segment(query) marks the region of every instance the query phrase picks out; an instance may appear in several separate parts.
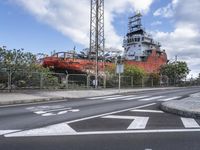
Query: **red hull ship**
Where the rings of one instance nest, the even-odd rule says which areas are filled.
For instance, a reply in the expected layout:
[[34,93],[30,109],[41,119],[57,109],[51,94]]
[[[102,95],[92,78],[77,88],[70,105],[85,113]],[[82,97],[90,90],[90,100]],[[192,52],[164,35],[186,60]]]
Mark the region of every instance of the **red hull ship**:
[[[158,72],[160,67],[165,64],[167,63],[167,56],[164,50],[163,51],[159,48],[161,47],[160,43],[155,41],[143,28],[141,22],[141,14],[139,13],[129,18],[129,30],[125,38],[123,43],[124,51],[122,58],[123,59],[125,64],[129,64],[141,68],[148,73]],[[68,52],[59,52],[61,53],[57,53],[50,57],[47,57],[43,59],[43,66],[46,67],[52,68],[55,70],[61,71],[65,71],[68,73],[95,73],[95,69],[96,63],[94,60],[90,60],[88,55],[82,53],[78,54],[75,54],[75,52],[70,53]],[[116,58],[106,57],[107,55],[98,59],[102,60],[102,58],[104,58],[105,62],[98,62],[98,65],[99,71],[103,71],[104,65],[106,66],[110,66],[116,63]]]

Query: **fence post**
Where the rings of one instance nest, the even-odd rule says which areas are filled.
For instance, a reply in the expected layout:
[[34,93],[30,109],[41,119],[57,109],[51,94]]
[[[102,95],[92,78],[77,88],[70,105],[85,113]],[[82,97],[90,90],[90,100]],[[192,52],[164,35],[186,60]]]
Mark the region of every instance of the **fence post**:
[[131,76],[131,87],[133,87],[133,76]]
[[8,75],[8,89],[10,93],[12,90],[12,74],[11,70],[9,70]]
[[142,76],[141,80],[142,84],[142,89],[144,86],[144,78]]
[[66,77],[66,89],[70,88],[69,87],[69,81],[68,83],[69,79],[69,74],[67,74]]
[[152,88],[154,86],[154,82],[152,77],[151,80]]
[[90,75],[86,75],[87,77],[87,89],[89,89],[90,85]]
[[104,79],[104,89],[106,89],[106,74],[103,79]]
[[43,73],[40,73],[40,89],[44,88],[43,87]]

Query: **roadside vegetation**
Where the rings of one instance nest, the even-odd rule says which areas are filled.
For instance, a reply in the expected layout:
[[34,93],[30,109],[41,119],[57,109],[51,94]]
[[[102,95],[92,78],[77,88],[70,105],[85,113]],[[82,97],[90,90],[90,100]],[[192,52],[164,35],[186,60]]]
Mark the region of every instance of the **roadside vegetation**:
[[41,82],[39,82],[43,79],[42,83],[43,85],[42,86],[54,86],[58,85],[58,78],[56,78],[48,68],[46,68],[42,67],[38,62],[37,64],[36,56],[33,54],[29,52],[25,52],[23,49],[19,49],[7,50],[6,47],[1,48],[0,46],[0,75],[1,73],[0,80],[0,87],[3,88],[3,87],[7,88],[9,83],[12,89],[14,89],[26,87],[32,88],[30,87],[36,87],[40,88],[41,87]]

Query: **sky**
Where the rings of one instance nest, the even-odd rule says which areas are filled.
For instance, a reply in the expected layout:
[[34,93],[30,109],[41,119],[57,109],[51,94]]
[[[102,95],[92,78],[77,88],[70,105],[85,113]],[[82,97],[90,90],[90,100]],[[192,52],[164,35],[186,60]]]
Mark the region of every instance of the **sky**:
[[[54,51],[65,51],[73,49],[75,45],[77,50],[81,50],[88,47],[89,43],[89,34],[90,4],[90,0],[9,0],[0,0],[0,46],[7,46],[8,49],[18,49],[23,48],[27,51],[31,52],[35,54],[40,53],[50,54]],[[200,14],[200,0],[105,0],[105,31],[106,47],[111,47],[123,50],[122,45],[124,35],[127,33],[128,27],[127,23],[129,17],[133,15],[135,11],[139,11],[143,14],[142,23],[146,30],[152,34],[154,38],[162,44],[162,49],[166,50],[169,60],[174,62],[176,54],[178,56],[178,60],[187,62],[191,71],[189,76],[197,77],[200,72]]]

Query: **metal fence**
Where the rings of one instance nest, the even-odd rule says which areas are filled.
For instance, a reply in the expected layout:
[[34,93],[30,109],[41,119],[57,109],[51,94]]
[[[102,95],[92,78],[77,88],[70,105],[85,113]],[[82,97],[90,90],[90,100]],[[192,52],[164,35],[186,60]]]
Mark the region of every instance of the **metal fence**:
[[[72,74],[52,73],[30,72],[24,70],[20,71],[0,71],[0,90],[7,90],[9,91],[23,89],[90,89],[95,87],[94,83],[95,77],[95,76],[84,74]],[[125,88],[148,87],[152,87],[175,86],[187,86],[200,85],[200,81],[184,81],[176,82],[172,79],[170,79],[165,76],[158,78],[154,78],[150,76],[149,77],[141,78],[135,78],[132,76],[121,76],[121,88]],[[119,77],[117,76],[99,76],[98,79],[98,87],[101,88],[118,88],[119,84]]]

